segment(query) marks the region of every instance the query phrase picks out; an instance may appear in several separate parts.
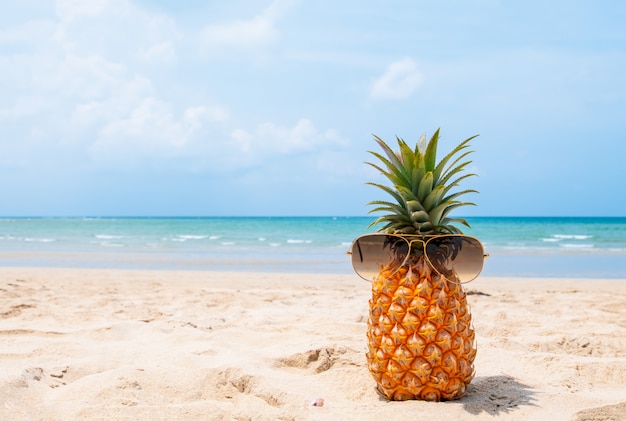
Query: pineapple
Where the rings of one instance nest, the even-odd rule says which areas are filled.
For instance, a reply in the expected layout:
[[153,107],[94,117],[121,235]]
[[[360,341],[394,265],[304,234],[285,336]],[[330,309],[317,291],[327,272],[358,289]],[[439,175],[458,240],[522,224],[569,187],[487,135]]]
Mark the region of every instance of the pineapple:
[[[367,361],[370,372],[376,381],[378,391],[389,400],[419,399],[431,401],[450,400],[462,397],[474,375],[473,363],[476,355],[475,335],[463,286],[449,274],[447,278],[433,270],[425,260],[424,253],[414,253],[398,271],[395,264],[383,265],[372,284],[372,296],[369,304]],[[469,226],[465,219],[449,218],[449,212],[461,206],[474,204],[458,201],[460,195],[477,192],[472,190],[451,192],[462,180],[475,174],[459,175],[471,161],[465,159],[472,151],[466,150],[474,136],[462,142],[437,164],[436,153],[439,136],[439,128],[427,142],[424,134],[413,150],[404,140],[397,138],[399,150],[396,154],[382,139],[374,136],[386,155],[370,151],[383,165],[367,163],[379,171],[391,181],[392,187],[375,183],[367,183],[386,191],[396,202],[374,201],[368,204],[376,207],[369,212],[386,212],[371,224],[385,224],[377,231],[389,234],[435,235],[440,234],[462,234],[457,224]]]

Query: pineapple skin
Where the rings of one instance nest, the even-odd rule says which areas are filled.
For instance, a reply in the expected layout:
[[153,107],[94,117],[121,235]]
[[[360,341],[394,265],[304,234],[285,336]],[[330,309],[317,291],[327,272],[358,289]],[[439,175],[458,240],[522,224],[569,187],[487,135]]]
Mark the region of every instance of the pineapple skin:
[[389,400],[404,400],[415,399],[431,401],[450,400],[462,397],[466,392],[466,387],[474,377],[474,361],[476,354],[475,334],[465,292],[460,283],[450,281],[430,268],[422,256],[414,258],[394,273],[388,268],[397,268],[393,263],[381,267],[380,274],[372,284],[372,296],[369,302],[369,312],[367,336],[368,342],[367,362],[369,370],[377,383],[377,390]]

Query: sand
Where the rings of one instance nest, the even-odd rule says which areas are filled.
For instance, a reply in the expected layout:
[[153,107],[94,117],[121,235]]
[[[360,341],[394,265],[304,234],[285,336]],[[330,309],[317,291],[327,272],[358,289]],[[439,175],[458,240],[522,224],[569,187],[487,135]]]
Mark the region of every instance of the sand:
[[369,284],[353,275],[324,275],[19,268],[1,268],[0,273],[0,420],[95,420],[102,419],[155,420],[410,420],[414,419],[461,420],[626,420],[626,280],[480,278],[467,286],[478,342],[475,377],[465,397],[457,401],[437,403],[419,401],[389,402],[380,397],[365,364],[365,335]]

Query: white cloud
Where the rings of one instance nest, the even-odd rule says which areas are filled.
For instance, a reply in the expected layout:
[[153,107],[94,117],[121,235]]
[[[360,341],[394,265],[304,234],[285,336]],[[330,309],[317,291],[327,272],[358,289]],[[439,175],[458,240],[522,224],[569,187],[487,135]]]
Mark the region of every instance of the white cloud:
[[71,129],[83,129],[96,130],[104,124],[109,121],[121,118],[128,115],[138,103],[139,103],[145,98],[154,95],[154,88],[150,80],[136,74],[135,76],[127,80],[122,78],[109,85],[106,94],[97,97],[87,98],[70,98],[72,104],[67,104],[68,107],[72,107],[68,123]]
[[270,42],[275,39],[277,33],[270,21],[263,17],[259,16],[249,21],[238,21],[228,24],[217,24],[206,27],[203,32],[203,41],[206,46],[248,47],[252,47]]
[[225,122],[229,117],[229,112],[224,107],[218,106],[193,106],[187,108],[184,112],[184,121],[192,127],[200,127],[205,122]]
[[[171,88],[161,66],[177,59],[176,41],[179,35],[175,25],[168,25],[167,18],[138,9],[127,0],[97,0],[92,3],[70,0],[58,0],[55,15],[36,24],[24,23],[8,31],[0,31],[0,39],[25,45],[22,55],[0,56],[0,72],[9,76],[0,86],[8,88],[6,99],[0,106],[0,119],[18,121],[13,125],[23,132],[9,138],[32,139],[17,150],[26,161],[38,154],[59,162],[81,160],[86,166],[104,169],[140,169],[145,166],[150,167],[219,171],[265,166],[272,157],[322,153],[340,149],[347,143],[334,130],[319,130],[310,119],[302,118],[287,126],[268,121],[260,124],[235,123],[241,116],[235,115],[217,99],[209,97],[196,86],[186,85],[180,79],[173,81],[184,89]],[[278,34],[276,25],[291,5],[291,1],[276,0],[253,19],[213,27],[219,42],[247,46],[271,42]],[[163,22],[163,35],[158,31]],[[54,154],[62,146],[63,153]]]
[[130,168],[138,166],[153,165],[175,167],[184,161],[185,170],[194,171],[225,172],[236,171],[244,168],[263,167],[271,160],[281,157],[311,154],[312,163],[316,156],[331,151],[343,150],[347,142],[333,130],[319,131],[309,119],[302,118],[292,126],[283,126],[268,122],[260,124],[252,130],[241,128],[228,128],[228,111],[218,106],[211,107],[203,106],[188,107],[179,114],[169,105],[151,97],[138,105],[127,118],[120,118],[107,124],[90,148],[91,156],[101,165],[108,166],[113,165]]
[[274,41],[278,38],[278,31],[275,26],[279,20],[284,14],[291,4],[291,0],[274,0],[269,6],[258,15],[248,20],[237,20],[226,23],[218,23],[205,26],[201,35],[201,41],[204,47],[209,49],[220,48],[230,48],[234,47],[243,48],[251,48],[270,43]]
[[83,17],[92,17],[101,15],[107,11],[116,10],[120,11],[120,10],[128,8],[128,2],[125,0],[92,0],[88,1],[78,0],[56,0],[56,12],[58,17],[63,21],[71,21]]
[[145,11],[137,7],[128,0],[95,0],[91,1],[73,0],[56,0],[56,26],[53,38],[64,50],[77,54],[103,55],[109,59],[132,63],[142,60],[172,60],[176,55],[176,43],[180,38],[180,33],[175,22],[170,17]]
[[157,99],[153,97],[143,99],[127,116],[122,116],[107,122],[101,130],[97,139],[91,146],[90,151],[95,159],[103,161],[129,161],[133,163],[140,163],[144,158],[157,159],[175,157],[185,157],[192,158],[202,154],[204,130],[213,123],[225,120],[228,115],[227,111],[217,106],[196,106],[188,107],[179,113],[172,104]]
[[50,38],[56,27],[55,23],[52,20],[38,19],[21,23],[16,26],[1,28],[0,31],[0,44],[17,45],[31,44],[34,39],[36,39],[43,41]]
[[131,112],[130,116],[112,121],[105,126],[101,133],[107,137],[116,138],[146,135],[150,137],[157,135],[160,137],[164,135],[163,129],[171,127],[172,116],[170,107],[166,104],[154,98],[146,98]]
[[4,108],[0,108],[0,118],[16,119],[33,116],[51,109],[54,107],[55,103],[52,99],[41,95],[25,95],[17,99],[14,105]]
[[[0,42],[15,44],[19,53],[0,55],[0,71],[6,78],[0,83],[6,98],[0,106],[0,118],[30,118],[30,126],[45,126],[46,136],[38,136],[41,142],[38,147],[33,143],[30,147],[44,150],[60,143],[85,147],[102,133],[107,133],[121,121],[128,120],[126,129],[131,132],[132,124],[140,118],[142,107],[152,99],[169,106],[175,101],[163,97],[151,71],[155,62],[159,64],[176,59],[175,42],[178,36],[175,24],[169,18],[139,10],[126,0],[96,0],[87,2],[71,0],[59,0],[56,4],[56,11],[47,18],[18,23],[15,27],[0,31]],[[213,113],[224,118],[217,109],[201,104],[209,115]],[[23,127],[21,133],[15,133],[11,138],[23,138],[25,132]],[[197,114],[194,124],[202,124],[203,117]],[[179,104],[175,109],[184,109],[188,104]],[[146,59],[152,61],[151,66],[145,67]]]
[[370,95],[374,99],[388,99],[395,100],[404,99],[410,97],[417,88],[421,85],[423,77],[417,69],[417,65],[415,61],[410,58],[404,58],[404,59],[391,63],[387,68],[384,74],[377,79],[372,86]]
[[[121,84],[126,76],[126,70],[124,65],[119,63],[111,62],[99,55],[82,56],[82,55],[67,54],[62,61],[58,65],[57,71],[48,75],[47,82],[48,88],[52,90],[62,90],[63,96],[75,98],[98,98],[110,95],[113,89]],[[46,81],[43,77],[41,81]]]
[[175,47],[172,42],[167,41],[165,42],[161,42],[150,46],[144,51],[143,56],[145,59],[150,61],[167,62],[175,61],[176,57]]
[[310,119],[302,118],[292,127],[286,127],[267,122],[261,124],[251,133],[241,129],[232,130],[231,137],[234,145],[240,152],[260,157],[276,154],[295,154],[317,150],[321,148],[346,145],[346,141],[333,130],[328,130],[324,132],[319,132]]

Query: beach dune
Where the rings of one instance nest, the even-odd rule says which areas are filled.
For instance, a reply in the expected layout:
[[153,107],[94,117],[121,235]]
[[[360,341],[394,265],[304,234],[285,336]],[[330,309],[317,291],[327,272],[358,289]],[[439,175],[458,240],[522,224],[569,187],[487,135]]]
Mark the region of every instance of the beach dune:
[[364,357],[369,284],[354,275],[336,275],[17,268],[0,269],[0,420],[128,419],[229,420],[372,420],[447,419],[568,420],[626,420],[626,280],[481,278],[467,285],[477,338],[476,376],[464,398],[450,402],[388,402],[377,393]]

